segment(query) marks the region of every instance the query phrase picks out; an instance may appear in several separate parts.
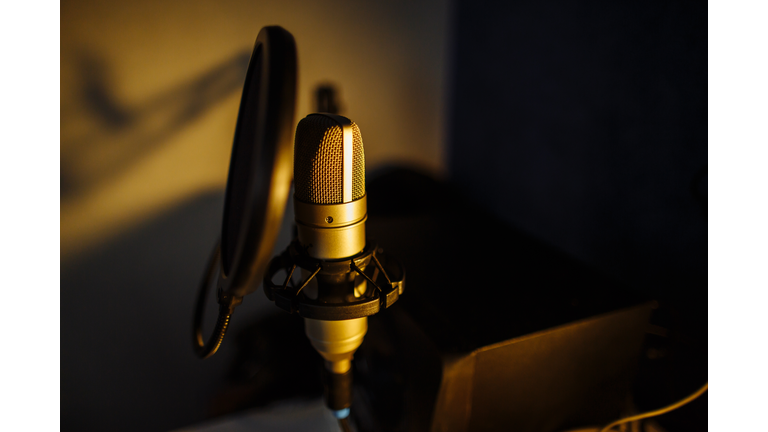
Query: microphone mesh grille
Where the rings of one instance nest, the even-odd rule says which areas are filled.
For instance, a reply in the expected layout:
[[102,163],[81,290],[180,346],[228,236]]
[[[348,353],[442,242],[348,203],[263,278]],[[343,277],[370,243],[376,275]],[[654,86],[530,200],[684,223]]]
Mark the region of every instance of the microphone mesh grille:
[[[304,202],[318,204],[337,204],[343,202],[343,135],[341,127],[334,120],[322,115],[309,115],[300,121],[297,127],[295,139],[294,163],[295,197]],[[352,121],[353,137],[353,187],[352,200],[362,198],[365,194],[365,164],[362,137],[358,126]]]

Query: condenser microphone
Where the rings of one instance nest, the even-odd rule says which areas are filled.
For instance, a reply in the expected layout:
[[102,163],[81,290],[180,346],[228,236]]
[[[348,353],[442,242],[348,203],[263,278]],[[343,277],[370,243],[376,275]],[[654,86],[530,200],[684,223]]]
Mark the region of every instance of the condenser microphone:
[[[362,138],[358,126],[345,117],[331,114],[312,114],[301,120],[297,126],[294,151],[294,210],[299,243],[311,257],[326,260],[348,259],[362,252],[366,244],[365,225],[367,210],[365,191],[365,162]],[[338,417],[346,417],[351,396],[351,363],[354,353],[361,344],[367,331],[367,317],[340,320],[321,320],[305,318],[305,332],[312,345],[325,360],[326,370],[326,397],[328,405]],[[323,290],[325,299],[343,304],[353,293],[356,275],[352,270],[327,277],[318,277],[318,290]]]
[[365,161],[362,137],[358,126],[345,117],[332,114],[311,114],[300,121],[296,131],[294,153],[295,218],[300,243],[306,248],[310,256],[321,259],[338,259],[350,257],[362,251],[365,245],[365,222],[367,215],[365,188]]
[[[300,121],[295,134],[294,159],[294,206],[297,237],[285,252],[272,260],[264,280],[265,294],[280,307],[304,318],[306,335],[325,362],[324,384],[326,404],[339,419],[348,417],[351,403],[352,373],[351,362],[355,352],[362,343],[367,331],[367,317],[393,304],[403,292],[405,274],[401,265],[366,237],[367,201],[365,186],[365,161],[362,137],[358,126],[346,117],[325,113],[311,114]],[[282,270],[287,276],[281,284],[272,279]],[[300,283],[293,277],[297,268],[301,269]],[[309,285],[316,289],[314,295],[308,295]]]

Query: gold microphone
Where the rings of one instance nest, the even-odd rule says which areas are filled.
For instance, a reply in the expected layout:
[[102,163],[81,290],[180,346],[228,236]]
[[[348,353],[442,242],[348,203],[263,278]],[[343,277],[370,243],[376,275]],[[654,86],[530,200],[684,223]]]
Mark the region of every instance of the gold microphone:
[[[285,252],[272,260],[264,280],[265,294],[280,307],[305,319],[305,332],[311,343],[325,361],[325,402],[337,418],[345,419],[350,413],[352,380],[352,360],[367,331],[367,318],[394,303],[403,292],[405,272],[402,266],[366,238],[367,202],[365,187],[365,162],[362,138],[358,126],[348,118],[332,114],[322,113],[306,116],[297,126],[294,151],[294,205],[297,237]],[[284,283],[275,283],[272,279],[282,269],[287,275]],[[293,277],[297,268],[301,268],[300,283]]]
[[[295,218],[298,234],[298,241],[311,257],[324,260],[346,259],[362,252],[366,244],[365,225],[367,210],[365,191],[365,162],[362,138],[358,126],[345,117],[332,114],[311,114],[299,122],[296,132],[294,154],[294,170],[295,192],[294,198]],[[354,353],[362,342],[367,330],[367,317],[345,320],[322,320],[305,318],[305,331],[313,346],[326,361],[326,368],[332,373],[343,374],[349,371]],[[355,274],[351,272],[339,276],[347,280],[330,281],[334,283],[354,283]],[[350,292],[339,292],[338,296],[341,301]]]

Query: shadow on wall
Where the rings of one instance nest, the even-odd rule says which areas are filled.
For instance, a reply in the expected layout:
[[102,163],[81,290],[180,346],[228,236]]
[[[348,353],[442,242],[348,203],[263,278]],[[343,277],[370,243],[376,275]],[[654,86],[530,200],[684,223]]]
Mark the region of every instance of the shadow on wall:
[[166,90],[135,106],[129,106],[116,95],[111,80],[111,70],[104,60],[90,53],[82,52],[75,58],[81,80],[78,92],[85,119],[71,119],[71,113],[62,112],[62,124],[65,128],[73,122],[77,125],[62,133],[61,152],[61,197],[65,198],[86,192],[90,187],[122,172],[164,143],[168,138],[199,118],[223,99],[242,88],[250,57],[250,51],[242,51],[224,62],[213,67],[203,74],[187,82]]
[[[225,382],[226,374],[238,349],[231,336],[214,357],[202,361],[194,353],[192,346],[192,317],[195,297],[206,260],[219,234],[222,214],[223,192],[201,194],[171,210],[127,230],[61,267],[61,423],[63,431],[164,431],[199,422],[216,413],[211,401]],[[229,335],[238,335],[254,317],[263,318],[280,312],[260,290],[243,301],[230,325]],[[216,309],[214,300],[210,297],[204,321],[206,338],[212,330]],[[290,224],[284,222],[275,250],[285,249],[290,237]]]

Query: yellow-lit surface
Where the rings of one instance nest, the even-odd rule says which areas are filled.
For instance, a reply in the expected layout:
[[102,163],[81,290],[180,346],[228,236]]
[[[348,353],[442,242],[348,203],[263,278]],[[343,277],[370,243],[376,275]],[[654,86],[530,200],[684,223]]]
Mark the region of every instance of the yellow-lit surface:
[[347,372],[350,368],[355,351],[359,348],[362,343],[368,328],[366,317],[334,321],[318,320],[305,318],[305,332],[312,345],[326,361],[326,367],[334,373],[342,374]]
[[618,420],[606,426],[599,431],[601,432],[609,432],[615,427],[623,424],[636,421],[647,418],[658,416],[676,409],[693,401],[703,394],[708,388],[708,381],[702,387],[692,394],[683,399],[665,407],[657,410],[646,412],[641,414],[635,415]]
[[448,16],[447,1],[432,1],[419,4],[388,2],[237,1],[233,2],[100,2],[76,0],[62,4],[61,17],[61,254],[63,259],[77,255],[127,229],[207,191],[223,189],[247,59],[259,30],[266,25],[282,25],[296,37],[299,61],[299,78],[296,120],[313,111],[312,93],[318,84],[332,82],[340,89],[341,114],[347,115],[360,125],[366,144],[366,159],[369,170],[388,163],[404,163],[419,166],[436,175],[443,174],[442,124],[445,50]]

